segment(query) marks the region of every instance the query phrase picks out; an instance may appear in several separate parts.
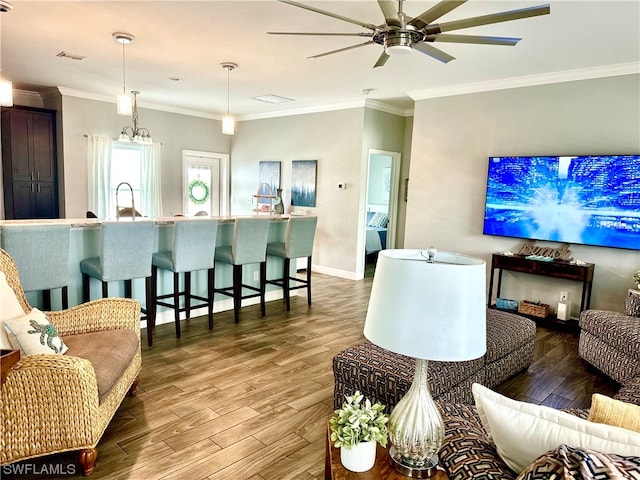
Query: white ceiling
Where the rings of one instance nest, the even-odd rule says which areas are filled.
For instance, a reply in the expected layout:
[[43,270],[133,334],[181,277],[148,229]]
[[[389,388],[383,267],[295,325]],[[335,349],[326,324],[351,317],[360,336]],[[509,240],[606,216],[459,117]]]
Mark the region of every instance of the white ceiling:
[[[40,1],[12,0],[15,9],[1,15],[1,64],[4,77],[13,80],[15,89],[37,90],[58,86],[73,94],[112,101],[122,89],[122,46],[113,40],[112,32],[131,32],[137,39],[126,48],[126,90],[140,90],[139,105],[153,108],[161,106],[174,111],[188,111],[218,118],[227,108],[227,74],[219,64],[228,61],[240,64],[231,74],[231,112],[241,118],[258,118],[291,109],[302,111],[364,102],[361,89],[374,89],[367,97],[403,108],[412,108],[412,98],[423,98],[453,91],[466,91],[495,84],[510,85],[640,71],[640,0],[608,1],[553,0],[499,1],[471,0],[439,19],[445,21],[549,3],[552,14],[458,31],[462,33],[520,37],[524,39],[515,47],[440,43],[438,47],[457,58],[446,65],[415,51],[405,57],[391,57],[384,67],[372,69],[383,48],[375,44],[312,60],[305,57],[367,41],[356,37],[299,37],[267,35],[267,31],[360,32],[357,26],[273,0],[255,1]],[[383,16],[375,0],[301,2],[369,23],[383,24]],[[437,2],[407,0],[403,8],[409,16],[417,16]],[[252,99],[255,95],[276,94],[296,101],[272,106]],[[56,57],[62,51],[87,57],[81,61]],[[168,77],[180,77],[179,83]]]

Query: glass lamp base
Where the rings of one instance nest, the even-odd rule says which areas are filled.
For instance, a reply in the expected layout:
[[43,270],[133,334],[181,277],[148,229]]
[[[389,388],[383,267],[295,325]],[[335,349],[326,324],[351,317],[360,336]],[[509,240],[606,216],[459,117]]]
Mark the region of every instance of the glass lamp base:
[[437,454],[430,457],[424,465],[418,466],[402,458],[400,452],[392,445],[389,450],[390,460],[390,464],[394,470],[408,477],[413,478],[423,479],[432,477],[436,472],[439,459]]

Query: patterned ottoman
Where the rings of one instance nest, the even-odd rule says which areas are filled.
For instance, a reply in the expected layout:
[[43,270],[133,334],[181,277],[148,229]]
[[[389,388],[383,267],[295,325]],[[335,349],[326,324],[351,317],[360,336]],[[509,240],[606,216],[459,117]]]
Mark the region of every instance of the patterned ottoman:
[[581,313],[580,323],[579,356],[616,381],[623,385],[640,374],[640,295],[629,295],[625,302],[625,313],[599,310],[588,310]]
[[[484,356],[474,360],[462,362],[429,362],[429,377],[432,396],[436,400],[452,403],[473,404],[471,385],[476,382],[492,388],[531,365],[533,357],[533,350],[536,327],[533,321],[513,313],[487,308],[487,351]],[[415,359],[387,351],[365,340],[365,342],[350,347],[337,354],[333,359],[334,385],[334,405],[336,409],[342,405],[345,395],[350,395],[357,390],[372,401],[379,401],[388,407],[389,411],[402,397],[410,387],[415,367]]]

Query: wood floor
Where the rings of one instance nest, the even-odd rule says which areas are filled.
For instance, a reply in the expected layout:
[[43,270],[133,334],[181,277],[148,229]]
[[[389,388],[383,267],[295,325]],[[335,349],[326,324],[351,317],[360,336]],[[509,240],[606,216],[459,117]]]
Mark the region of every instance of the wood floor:
[[[261,319],[258,306],[243,307],[240,324],[234,324],[232,311],[215,315],[216,329],[208,331],[206,317],[183,322],[181,339],[176,341],[173,324],[157,326],[152,349],[143,342],[143,365],[137,397],[125,399],[98,446],[99,457],[92,479],[187,479],[274,480],[323,478],[326,418],[331,414],[333,383],[331,360],[338,351],[362,339],[362,331],[372,278],[357,282],[314,274],[313,306],[308,309],[304,296],[292,298],[292,311],[287,314],[281,301],[269,302],[266,317]],[[589,407],[592,392],[613,394],[618,386],[577,358],[577,335],[539,328],[536,340],[535,361],[528,371],[504,383],[498,390],[511,397],[556,407]],[[3,467],[2,478],[84,478],[77,475],[45,475],[42,471],[78,472],[73,454],[61,454],[21,463],[30,475],[12,475]]]

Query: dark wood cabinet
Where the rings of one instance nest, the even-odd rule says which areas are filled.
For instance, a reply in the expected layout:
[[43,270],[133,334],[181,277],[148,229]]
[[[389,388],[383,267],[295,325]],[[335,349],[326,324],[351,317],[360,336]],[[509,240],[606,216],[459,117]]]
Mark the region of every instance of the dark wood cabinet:
[[24,107],[2,108],[2,148],[5,219],[59,218],[56,144],[56,111]]

